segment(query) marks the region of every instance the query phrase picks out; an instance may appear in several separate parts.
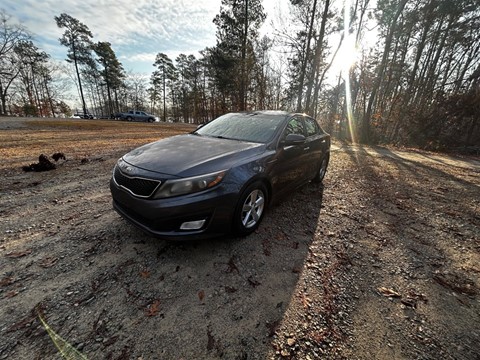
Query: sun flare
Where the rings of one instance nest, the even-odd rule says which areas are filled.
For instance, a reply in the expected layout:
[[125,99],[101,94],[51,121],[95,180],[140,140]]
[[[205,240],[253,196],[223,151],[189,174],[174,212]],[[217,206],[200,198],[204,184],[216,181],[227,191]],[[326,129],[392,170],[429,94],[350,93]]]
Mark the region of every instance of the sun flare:
[[348,73],[351,68],[360,60],[361,51],[355,41],[355,39],[353,36],[349,36],[346,40],[345,38],[336,56],[332,65],[333,70],[336,75],[340,73],[344,76]]

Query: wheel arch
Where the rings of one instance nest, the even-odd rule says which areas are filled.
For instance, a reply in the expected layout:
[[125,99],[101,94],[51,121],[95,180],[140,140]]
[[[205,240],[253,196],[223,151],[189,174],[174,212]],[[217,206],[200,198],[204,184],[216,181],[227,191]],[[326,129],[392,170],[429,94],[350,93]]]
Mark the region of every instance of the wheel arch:
[[271,204],[273,188],[271,183],[267,176],[260,174],[258,174],[252,177],[247,181],[245,183],[239,191],[239,194],[242,194],[245,190],[247,188],[252,184],[256,182],[260,182],[266,187],[267,191],[267,205]]

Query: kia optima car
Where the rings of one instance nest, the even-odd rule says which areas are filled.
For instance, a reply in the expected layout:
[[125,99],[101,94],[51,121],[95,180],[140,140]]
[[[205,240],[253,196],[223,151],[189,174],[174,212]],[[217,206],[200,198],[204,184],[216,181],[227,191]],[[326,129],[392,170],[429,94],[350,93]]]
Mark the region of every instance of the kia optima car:
[[330,152],[330,136],[322,130],[314,119],[303,114],[294,114],[281,111],[258,111],[226,114],[210,122],[191,133],[163,139],[140,147],[123,156],[116,164],[110,184],[114,208],[121,216],[151,235],[166,239],[206,238],[233,232],[240,235],[247,235],[258,227],[268,206],[272,201],[310,181],[321,182],[326,174]]

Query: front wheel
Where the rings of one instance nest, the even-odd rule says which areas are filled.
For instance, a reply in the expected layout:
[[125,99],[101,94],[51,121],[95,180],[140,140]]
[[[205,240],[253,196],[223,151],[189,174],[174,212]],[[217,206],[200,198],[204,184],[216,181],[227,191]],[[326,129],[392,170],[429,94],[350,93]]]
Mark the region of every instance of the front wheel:
[[263,183],[259,182],[255,182],[248,186],[243,192],[239,199],[234,216],[234,229],[241,235],[248,235],[257,229],[263,217],[266,208],[267,200],[267,191]]
[[319,169],[316,174],[312,181],[316,183],[321,183],[326,175],[329,162],[329,153],[328,153],[324,155],[320,164]]

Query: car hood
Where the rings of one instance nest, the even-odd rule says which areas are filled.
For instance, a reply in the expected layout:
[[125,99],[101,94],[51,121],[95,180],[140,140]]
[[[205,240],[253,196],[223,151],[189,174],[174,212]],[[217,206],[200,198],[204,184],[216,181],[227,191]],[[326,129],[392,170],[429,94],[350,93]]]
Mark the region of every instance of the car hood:
[[231,168],[234,164],[252,156],[257,155],[265,151],[265,145],[261,144],[225,139],[214,138],[190,134],[186,135],[180,135],[160,140],[140,147],[123,156],[123,160],[136,167],[161,174],[182,177],[193,176]]

